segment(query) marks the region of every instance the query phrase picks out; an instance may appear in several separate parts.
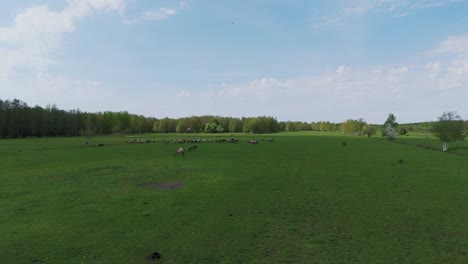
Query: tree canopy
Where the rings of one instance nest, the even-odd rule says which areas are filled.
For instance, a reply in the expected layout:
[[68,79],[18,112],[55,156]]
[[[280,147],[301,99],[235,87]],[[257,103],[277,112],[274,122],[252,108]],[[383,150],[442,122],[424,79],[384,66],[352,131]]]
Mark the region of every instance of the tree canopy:
[[444,142],[443,147],[444,152],[448,151],[448,143],[460,140],[463,140],[465,136],[464,129],[465,124],[461,117],[455,112],[444,112],[438,119],[438,121],[433,123],[432,127],[432,131],[440,140]]
[[396,121],[396,117],[394,114],[390,113],[387,119],[383,125],[381,132],[383,137],[384,137],[388,140],[392,140],[392,139],[396,138],[397,134],[398,124]]

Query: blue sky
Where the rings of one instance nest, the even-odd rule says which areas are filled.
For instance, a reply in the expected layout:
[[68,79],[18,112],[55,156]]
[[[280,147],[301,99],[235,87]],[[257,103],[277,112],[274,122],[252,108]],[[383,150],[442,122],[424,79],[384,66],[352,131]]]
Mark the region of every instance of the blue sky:
[[20,98],[32,105],[54,103],[65,110],[79,108],[85,111],[126,110],[133,113],[162,118],[209,114],[235,117],[269,115],[281,120],[326,121],[340,122],[350,118],[363,118],[372,123],[383,123],[389,113],[394,113],[401,123],[434,120],[445,111],[457,111],[463,118],[468,118],[468,2],[463,0],[373,0],[302,1],[298,0],[209,1],[205,0],[170,1],[144,0],[77,0],[59,1],[22,0],[0,2],[0,99]]

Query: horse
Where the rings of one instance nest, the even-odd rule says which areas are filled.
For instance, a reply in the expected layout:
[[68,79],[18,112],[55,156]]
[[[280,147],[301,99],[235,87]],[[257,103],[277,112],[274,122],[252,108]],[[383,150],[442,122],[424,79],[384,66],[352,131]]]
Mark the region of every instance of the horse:
[[189,150],[189,152],[194,151],[196,150],[198,146],[197,145],[193,145],[195,146],[192,146],[188,148]]
[[179,150],[178,148],[174,154],[174,156],[180,155],[184,156],[185,150],[184,148],[180,147]]

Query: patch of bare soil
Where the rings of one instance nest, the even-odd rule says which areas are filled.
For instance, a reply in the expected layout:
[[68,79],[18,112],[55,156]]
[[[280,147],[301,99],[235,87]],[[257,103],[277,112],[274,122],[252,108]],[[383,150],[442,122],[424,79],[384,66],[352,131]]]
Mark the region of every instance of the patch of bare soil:
[[139,185],[139,186],[147,189],[158,190],[165,190],[176,189],[180,188],[185,185],[183,182],[148,182],[140,184]]

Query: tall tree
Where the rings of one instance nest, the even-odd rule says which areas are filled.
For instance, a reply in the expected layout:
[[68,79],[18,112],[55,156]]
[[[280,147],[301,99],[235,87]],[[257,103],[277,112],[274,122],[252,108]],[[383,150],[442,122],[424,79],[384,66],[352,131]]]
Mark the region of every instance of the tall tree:
[[391,113],[390,113],[386,121],[385,122],[381,131],[383,138],[384,136],[387,140],[391,140],[395,138],[396,138],[397,134],[398,124],[396,121],[396,116]]
[[457,112],[445,112],[438,118],[439,120],[432,125],[432,132],[436,135],[434,136],[438,137],[443,143],[442,151],[447,152],[448,150],[448,143],[460,140],[463,140],[465,136],[464,131],[464,123],[460,116],[455,113]]

